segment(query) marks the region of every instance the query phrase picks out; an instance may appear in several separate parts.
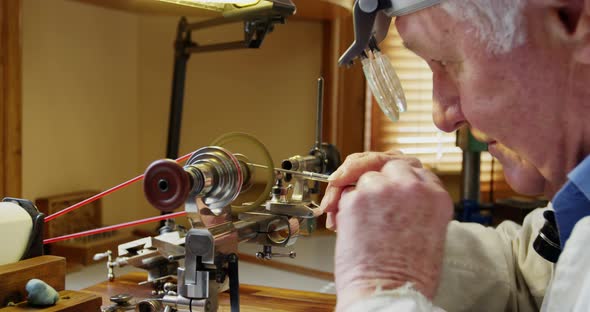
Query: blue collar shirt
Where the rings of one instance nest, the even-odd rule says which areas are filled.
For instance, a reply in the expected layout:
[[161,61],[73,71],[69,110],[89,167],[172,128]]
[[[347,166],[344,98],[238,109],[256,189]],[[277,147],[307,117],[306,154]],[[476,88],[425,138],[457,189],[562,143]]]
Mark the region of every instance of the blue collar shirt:
[[576,223],[583,218],[590,215],[590,155],[572,171],[568,175],[568,181],[555,196],[552,202],[555,213],[556,221],[560,238],[561,245],[563,249]]

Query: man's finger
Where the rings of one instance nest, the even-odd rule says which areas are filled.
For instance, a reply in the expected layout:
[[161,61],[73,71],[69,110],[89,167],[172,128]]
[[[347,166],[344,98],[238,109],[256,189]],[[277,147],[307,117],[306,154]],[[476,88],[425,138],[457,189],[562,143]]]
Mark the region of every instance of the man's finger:
[[322,209],[318,208],[312,208],[311,211],[312,209],[313,217],[315,218],[319,217],[324,214],[324,211]]
[[343,187],[353,184],[360,178],[360,176],[366,172],[373,171],[380,171],[382,168],[388,161],[396,159],[402,160],[406,162],[411,166],[418,168],[423,167],[419,160],[412,158],[404,157],[397,154],[377,153],[371,153],[361,157],[354,158],[351,160],[347,159],[339,169],[331,175],[329,179],[332,185]]
[[414,170],[417,175],[420,176],[423,181],[433,185],[436,185],[442,188],[444,188],[444,186],[442,182],[438,176],[430,170],[425,168],[419,168],[421,169],[416,168]]
[[421,179],[414,170],[418,168],[411,166],[408,162],[399,159],[395,159],[390,161],[385,164],[381,170],[383,174],[397,181],[409,181],[417,179]]
[[337,230],[336,213],[329,212],[327,213],[326,224],[326,228],[329,230],[335,231]]
[[340,199],[341,203],[345,204],[347,205],[350,200],[351,202],[351,198],[356,191],[356,187],[348,187],[344,189],[343,189],[341,193]]
[[403,156],[404,154],[404,153],[396,149],[391,149],[384,152],[386,154],[399,156]]
[[341,188],[333,186],[334,185],[328,185],[325,192],[321,202],[320,205],[320,209],[325,212],[337,212],[338,208],[338,202],[340,198],[340,194],[342,190]]

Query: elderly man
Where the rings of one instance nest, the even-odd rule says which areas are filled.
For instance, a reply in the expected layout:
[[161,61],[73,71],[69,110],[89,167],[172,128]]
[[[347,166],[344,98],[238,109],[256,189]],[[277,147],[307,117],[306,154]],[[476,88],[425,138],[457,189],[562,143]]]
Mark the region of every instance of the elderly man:
[[[586,247],[590,237],[590,167],[590,94],[590,0],[442,0],[440,4],[397,18],[395,24],[407,47],[428,62],[433,72],[435,105],[433,119],[440,129],[450,132],[466,124],[489,146],[489,152],[502,163],[507,180],[514,189],[524,194],[543,194],[552,200],[563,251],[555,267],[535,253],[531,245],[544,221],[539,210],[526,217],[523,227],[506,222],[495,229],[475,225],[450,222],[454,205],[438,178],[417,161],[394,152],[352,154],[333,175],[321,206],[328,214],[328,226],[338,230],[335,269],[339,311],[358,311],[482,311],[590,311],[590,248]],[[346,187],[355,181],[356,187]]]

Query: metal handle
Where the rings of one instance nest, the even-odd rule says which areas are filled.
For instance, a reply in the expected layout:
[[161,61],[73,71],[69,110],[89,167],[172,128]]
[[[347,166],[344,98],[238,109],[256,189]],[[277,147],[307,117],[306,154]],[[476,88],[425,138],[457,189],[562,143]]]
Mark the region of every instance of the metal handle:
[[317,101],[316,128],[316,134],[315,149],[318,150],[321,148],[322,139],[323,117],[323,113],[324,91],[324,78],[321,76],[318,80],[318,97]]

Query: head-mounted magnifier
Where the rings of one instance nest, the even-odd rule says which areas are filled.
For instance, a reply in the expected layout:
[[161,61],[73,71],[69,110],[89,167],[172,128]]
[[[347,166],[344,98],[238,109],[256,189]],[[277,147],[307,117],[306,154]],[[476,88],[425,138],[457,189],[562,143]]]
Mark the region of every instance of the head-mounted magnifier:
[[384,39],[388,32],[392,17],[406,15],[440,3],[441,0],[356,0],[353,11],[355,40],[351,47],[340,57],[339,65],[351,65],[356,58],[360,58],[362,63],[364,73],[370,88],[377,102],[382,110],[390,120],[395,121],[399,120],[399,113],[405,111],[407,106],[405,96],[398,77],[387,56],[381,53],[378,46]]

